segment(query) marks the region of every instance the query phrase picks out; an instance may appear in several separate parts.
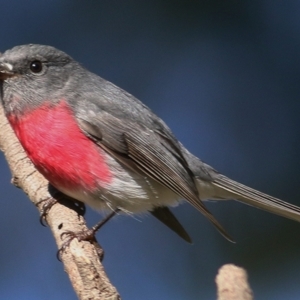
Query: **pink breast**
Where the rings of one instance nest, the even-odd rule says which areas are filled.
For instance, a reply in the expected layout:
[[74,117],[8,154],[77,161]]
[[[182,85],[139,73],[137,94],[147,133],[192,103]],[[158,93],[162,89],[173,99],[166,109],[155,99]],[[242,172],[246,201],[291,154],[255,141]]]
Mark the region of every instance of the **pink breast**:
[[57,187],[61,186],[68,189],[76,189],[81,188],[91,191],[102,185],[111,182],[111,174],[103,156],[103,150],[96,145],[95,143],[85,136],[78,126],[71,110],[65,100],[54,106],[49,101],[32,111],[25,113],[20,119],[11,114],[8,118],[15,132],[28,155],[36,167],[53,185]]

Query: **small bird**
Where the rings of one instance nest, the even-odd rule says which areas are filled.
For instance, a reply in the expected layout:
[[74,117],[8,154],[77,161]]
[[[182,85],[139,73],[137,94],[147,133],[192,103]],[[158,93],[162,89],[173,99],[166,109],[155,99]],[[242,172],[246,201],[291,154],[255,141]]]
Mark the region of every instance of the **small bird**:
[[130,214],[134,213],[149,212],[172,229],[186,241],[191,242],[190,237],[168,208],[184,199],[202,213],[228,241],[232,239],[205,206],[203,201],[211,199],[218,200],[234,199],[250,205],[300,222],[300,208],[241,184],[221,174],[189,152],[175,137],[167,125],[145,105],[133,96],[120,88],[87,70],[65,53],[50,46],[29,44],[12,48],[0,56],[0,95],[7,119],[27,154],[39,172],[59,191],[98,210],[118,211]]

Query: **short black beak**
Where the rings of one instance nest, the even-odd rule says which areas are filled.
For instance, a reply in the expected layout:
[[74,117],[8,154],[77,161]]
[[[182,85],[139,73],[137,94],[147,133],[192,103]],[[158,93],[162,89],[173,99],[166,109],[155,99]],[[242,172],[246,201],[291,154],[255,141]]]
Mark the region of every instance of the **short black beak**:
[[13,66],[11,64],[3,62],[0,62],[0,80],[4,80],[15,75],[13,71]]

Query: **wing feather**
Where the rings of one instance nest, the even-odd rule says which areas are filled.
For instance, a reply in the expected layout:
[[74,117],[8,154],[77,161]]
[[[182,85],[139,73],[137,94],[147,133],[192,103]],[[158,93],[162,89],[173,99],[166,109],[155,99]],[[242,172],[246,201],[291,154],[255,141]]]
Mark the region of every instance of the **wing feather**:
[[230,241],[233,241],[216,219],[208,210],[199,198],[197,190],[192,173],[181,152],[179,144],[175,138],[167,131],[167,127],[156,125],[153,130],[137,122],[132,122],[130,119],[126,120],[114,116],[106,112],[101,112],[96,118],[92,118],[88,121],[82,118],[78,118],[79,125],[85,134],[106,151],[107,151],[122,163],[136,171],[137,169],[158,182],[189,202],[193,206],[203,214],[217,229],[222,235]]

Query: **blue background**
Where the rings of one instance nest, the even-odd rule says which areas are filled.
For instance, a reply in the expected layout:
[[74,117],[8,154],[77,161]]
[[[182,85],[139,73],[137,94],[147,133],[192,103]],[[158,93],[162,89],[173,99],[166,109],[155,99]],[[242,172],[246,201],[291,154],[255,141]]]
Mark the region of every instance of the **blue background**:
[[[234,179],[299,206],[300,98],[300,1],[247,0],[173,1],[58,1],[1,1],[0,36],[0,51],[20,44],[33,43],[49,44],[67,52],[86,67],[128,91],[143,101],[168,123],[177,137],[195,154],[218,170]],[[209,202],[208,206],[238,243],[232,244],[223,239],[202,216],[187,204],[174,208],[174,212],[189,232],[195,242],[191,247],[150,216],[133,218],[122,216],[114,219],[99,232],[98,239],[106,252],[104,263],[108,275],[124,299],[216,299],[214,279],[219,267],[225,263],[234,263],[247,269],[256,299],[299,299],[300,261],[300,224],[238,203],[230,201],[221,203]],[[0,156],[0,185],[1,201],[0,224],[0,298],[6,299],[76,299],[62,264],[55,259],[56,247],[49,229],[40,226],[38,212],[22,192],[10,184],[10,174],[5,159]],[[88,209],[87,220],[91,226],[101,217]]]

